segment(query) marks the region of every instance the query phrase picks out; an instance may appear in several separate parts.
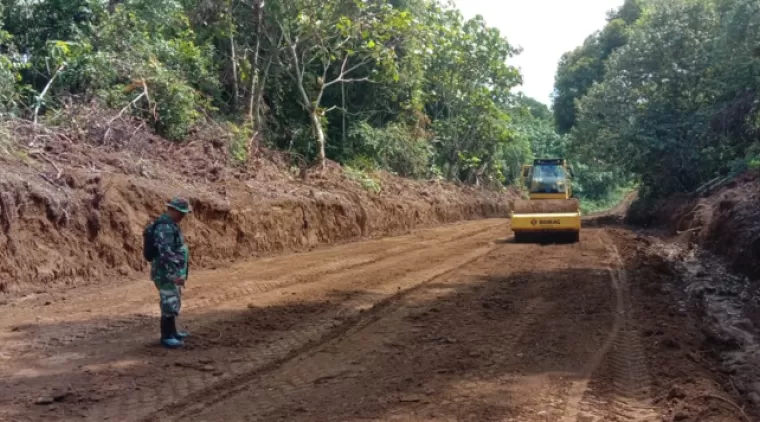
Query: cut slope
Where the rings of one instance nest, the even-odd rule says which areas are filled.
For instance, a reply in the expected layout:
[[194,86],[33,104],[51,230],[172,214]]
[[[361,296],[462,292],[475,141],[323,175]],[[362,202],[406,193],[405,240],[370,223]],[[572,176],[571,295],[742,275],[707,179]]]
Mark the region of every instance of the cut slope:
[[653,224],[665,224],[673,231],[679,234],[687,234],[691,241],[707,248],[728,259],[734,270],[742,272],[754,278],[760,278],[760,171],[749,171],[734,179],[697,195],[684,195],[655,202],[640,201],[632,207],[628,217],[629,222],[648,225]]
[[0,293],[22,294],[63,283],[106,282],[147,270],[141,254],[143,226],[163,211],[166,200],[175,195],[188,196],[196,213],[183,225],[191,250],[191,268],[214,268],[239,259],[281,251],[307,249],[317,245],[404,233],[415,228],[476,218],[507,216],[514,195],[430,181],[410,181],[382,173],[375,176],[382,187],[381,193],[370,193],[348,178],[334,162],[322,173],[301,168],[299,177],[291,173],[289,162],[280,154],[260,149],[247,167],[233,166],[228,158],[226,133],[218,129],[196,134],[196,140],[181,146],[169,143],[129,123],[118,121],[107,128],[103,116],[84,116],[65,129],[33,127],[16,123],[8,127],[13,133],[15,153],[0,158]]

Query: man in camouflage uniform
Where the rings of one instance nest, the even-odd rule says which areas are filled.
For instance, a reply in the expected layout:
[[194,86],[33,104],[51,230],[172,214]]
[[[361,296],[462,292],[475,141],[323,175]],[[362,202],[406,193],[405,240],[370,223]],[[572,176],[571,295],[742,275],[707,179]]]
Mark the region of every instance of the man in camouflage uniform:
[[183,198],[174,198],[168,203],[166,212],[153,223],[153,236],[157,256],[151,263],[151,278],[159,292],[161,316],[161,344],[169,348],[178,348],[184,346],[183,339],[189,335],[185,332],[178,332],[176,326],[176,318],[179,314],[181,306],[181,294],[188,275],[189,252],[180,229],[179,224],[187,214],[191,212],[188,201]]

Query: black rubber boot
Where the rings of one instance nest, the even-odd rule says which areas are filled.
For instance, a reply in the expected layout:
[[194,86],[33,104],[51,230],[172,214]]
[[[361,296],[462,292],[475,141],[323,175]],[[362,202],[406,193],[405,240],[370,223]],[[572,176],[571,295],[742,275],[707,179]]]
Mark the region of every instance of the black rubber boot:
[[175,338],[174,336],[176,331],[174,317],[161,317],[161,344],[165,347],[173,349],[178,348],[183,346],[182,341]]
[[163,317],[160,317],[160,339],[162,340],[166,338],[167,338],[167,332],[168,334],[167,325],[167,318]]
[[171,317],[172,323],[172,337],[176,338],[178,340],[183,341],[187,336],[188,338],[189,334],[187,331],[178,331],[176,325],[176,317]]

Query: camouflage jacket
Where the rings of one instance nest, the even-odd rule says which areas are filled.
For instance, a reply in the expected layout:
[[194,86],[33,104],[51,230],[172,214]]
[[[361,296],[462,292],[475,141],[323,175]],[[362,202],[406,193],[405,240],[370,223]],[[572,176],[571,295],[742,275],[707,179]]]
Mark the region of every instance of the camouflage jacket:
[[178,279],[186,280],[188,273],[188,268],[189,258],[188,249],[184,242],[184,239],[179,227],[168,215],[164,214],[155,221],[154,226],[154,234],[155,246],[158,252],[158,256],[151,264],[151,278],[157,285],[166,284],[172,284]]

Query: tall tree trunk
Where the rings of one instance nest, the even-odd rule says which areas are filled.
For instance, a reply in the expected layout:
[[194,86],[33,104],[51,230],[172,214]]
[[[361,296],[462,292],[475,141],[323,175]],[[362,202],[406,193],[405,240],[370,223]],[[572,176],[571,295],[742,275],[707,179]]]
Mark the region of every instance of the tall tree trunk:
[[294,65],[293,67],[296,74],[296,79],[297,87],[301,95],[302,100],[301,102],[304,109],[308,111],[313,130],[318,144],[318,159],[323,170],[326,166],[326,160],[325,145],[326,141],[324,131],[322,127],[319,114],[321,99],[325,91],[325,86],[322,82],[320,90],[314,101],[310,99],[304,85],[304,75],[300,67],[301,65],[298,58],[297,45],[290,41],[290,51]]
[[230,54],[232,70],[233,86],[232,105],[234,111],[238,112],[239,88],[239,81],[238,58],[236,53],[235,34],[235,26],[233,15],[232,1],[228,0],[227,5],[228,33],[228,37],[230,45]]
[[233,109],[236,113],[238,110],[239,88],[238,64],[237,60],[234,35],[233,29],[231,24],[230,26],[230,33],[229,37],[231,52],[232,69],[233,77],[233,97],[232,99]]
[[[260,133],[260,106],[263,95],[263,83],[261,80],[261,73],[259,65],[261,45],[263,18],[263,11],[265,4],[265,0],[254,0],[252,5],[253,11],[253,17],[256,29],[255,32],[256,41],[251,62],[252,68],[252,75],[249,95],[248,114],[248,118],[252,133],[248,148],[251,156],[254,150],[258,149],[258,141]],[[267,64],[263,79],[266,80],[267,76],[273,57],[272,55]]]
[[317,109],[313,108],[310,112],[310,118],[315,135],[318,146],[318,158],[320,164],[323,170],[326,165],[325,140],[325,136],[324,131],[321,124]]
[[250,122],[253,133],[249,147],[249,151],[253,151],[259,147],[253,144],[257,142],[257,141],[261,132],[264,120],[261,111],[261,107],[263,99],[264,87],[268,78],[270,68],[273,61],[273,56],[270,56],[265,67],[259,83],[251,88],[256,90],[251,93],[251,101],[249,115]]
[[347,125],[347,117],[346,94],[346,89],[345,82],[341,80],[342,104],[342,147],[344,148],[346,147]]
[[[259,105],[263,91],[260,87],[260,74],[259,63],[261,44],[263,13],[265,4],[265,0],[254,0],[253,6],[256,25],[256,43],[253,54],[252,66],[253,70],[250,93],[248,116],[254,131],[258,131],[258,111]],[[272,63],[270,59],[268,66]]]
[[257,127],[257,110],[259,98],[258,94],[259,90],[259,68],[258,64],[259,58],[260,42],[258,36],[254,53],[254,58],[252,61],[253,73],[250,90],[250,99],[249,104],[248,117],[254,129]]

